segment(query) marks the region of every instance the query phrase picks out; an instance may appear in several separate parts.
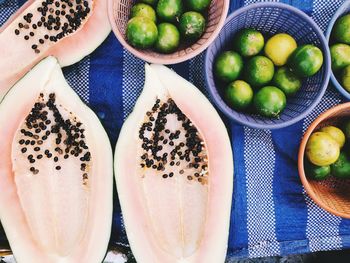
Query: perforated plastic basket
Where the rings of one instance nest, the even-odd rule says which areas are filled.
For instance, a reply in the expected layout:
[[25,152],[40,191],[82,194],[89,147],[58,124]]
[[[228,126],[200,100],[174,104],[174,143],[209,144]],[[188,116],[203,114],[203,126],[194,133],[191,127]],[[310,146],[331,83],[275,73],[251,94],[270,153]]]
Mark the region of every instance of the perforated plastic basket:
[[[345,2],[337,11],[334,15],[330,23],[329,23],[326,35],[327,41],[330,43],[328,44],[332,44],[331,40],[330,42],[331,35],[334,25],[338,18],[348,13],[350,13],[350,1],[345,1]],[[334,85],[338,90],[346,99],[350,100],[350,93],[342,87],[342,86],[338,81],[333,72],[331,74],[331,80]]]
[[[273,129],[286,127],[304,118],[318,103],[321,99],[327,87],[329,81],[331,60],[327,42],[322,32],[312,19],[300,10],[286,4],[269,2],[254,4],[241,8],[234,12],[228,17],[224,26],[218,37],[207,50],[205,65],[206,74],[207,88],[213,100],[223,113],[233,120],[244,125],[251,127],[265,129]],[[313,44],[317,46],[322,50],[324,57],[324,63],[321,69],[317,74],[310,78],[304,79],[301,89],[292,97],[288,98],[286,109],[282,113],[279,118],[267,118],[254,114],[244,113],[233,110],[226,104],[222,97],[222,89],[224,88],[219,86],[213,75],[213,69],[215,58],[223,51],[233,49],[233,36],[243,28],[255,28],[264,34],[266,39],[276,33],[287,33],[294,37],[299,45],[306,44]]]

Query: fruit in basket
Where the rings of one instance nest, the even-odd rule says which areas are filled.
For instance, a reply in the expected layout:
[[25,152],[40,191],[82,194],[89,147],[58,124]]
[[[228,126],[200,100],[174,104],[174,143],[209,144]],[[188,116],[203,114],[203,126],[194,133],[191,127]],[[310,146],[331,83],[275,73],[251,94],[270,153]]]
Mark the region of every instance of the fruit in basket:
[[303,77],[310,77],[314,75],[319,71],[323,64],[323,54],[321,50],[317,47],[311,44],[307,44],[299,47],[291,54],[288,60],[288,63],[291,68],[298,76]]
[[115,178],[126,230],[133,254],[137,262],[225,262],[229,229],[233,180],[233,160],[229,137],[224,124],[216,111],[205,96],[194,86],[171,70],[161,65],[146,65],[146,77],[144,89],[133,110],[121,129],[115,153]]
[[309,161],[315,165],[322,166],[330,165],[334,163],[338,159],[340,151],[339,144],[328,134],[324,132],[314,132],[310,137],[306,145],[306,155]]
[[333,28],[332,34],[334,39],[339,42],[343,43],[350,44],[350,14],[348,14],[338,19],[335,24]]
[[331,58],[332,62],[332,70],[334,70],[336,72],[340,70],[349,65],[350,65],[350,46],[345,44],[335,44],[330,47]]
[[215,76],[220,80],[226,82],[231,82],[237,79],[240,75],[243,68],[243,61],[240,55],[237,53],[233,51],[228,51],[221,53],[218,57],[215,62],[214,69]]
[[254,105],[258,113],[262,115],[262,116],[275,118],[278,117],[281,112],[285,109],[286,105],[286,97],[284,93],[279,89],[277,87],[271,86],[267,86],[262,88],[258,91],[254,97]]
[[201,12],[205,10],[210,5],[211,1],[212,0],[185,0],[186,4],[189,10],[198,11],[196,12]]
[[227,102],[230,106],[231,107],[237,110],[243,110],[249,107],[251,104],[253,100],[253,90],[247,82],[240,80],[236,80],[228,85],[225,91],[225,97]]
[[274,65],[272,61],[268,58],[264,56],[256,56],[254,57],[249,59],[244,69],[245,73],[245,77],[246,81],[254,87],[259,87],[267,84],[273,79],[274,73]]
[[240,53],[243,57],[250,57],[258,54],[263,48],[265,43],[263,35],[258,31],[254,29],[249,28],[241,30],[235,37],[234,42],[234,47],[236,51]]
[[297,47],[297,43],[293,37],[285,33],[281,33],[273,36],[268,40],[266,44],[264,49],[266,56],[270,58],[276,66],[282,66],[286,64],[289,57]]
[[293,72],[288,68],[286,67],[280,67],[276,72],[273,79],[273,83],[280,89],[288,96],[295,94],[301,87],[302,83],[301,79]]
[[194,41],[200,38],[203,34],[205,30],[206,23],[205,19],[200,13],[192,11],[191,11],[184,13],[181,17],[179,23],[179,29],[183,37],[188,40]]
[[[0,105],[0,136],[5,142],[0,147],[0,218],[17,262],[33,263],[44,262],[56,263],[61,262],[102,262],[107,249],[111,230],[113,202],[113,157],[109,139],[98,118],[81,100],[65,80],[60,65],[55,58],[49,57],[43,60],[13,86]],[[87,250],[87,245],[94,248]]]
[[[8,20],[0,29],[0,52],[1,56],[0,63],[0,101],[12,85],[16,82],[37,63],[47,56],[51,55],[56,57],[62,67],[70,65],[79,61],[94,50],[101,44],[111,31],[111,27],[107,13],[107,1],[103,0],[85,1],[68,1],[73,6],[66,7],[66,11],[62,8],[64,1],[39,1],[30,0],[28,1],[23,1],[24,5],[13,15]],[[53,16],[49,23],[47,18]],[[56,2],[60,5],[57,8]],[[73,13],[69,12],[71,9]]]
[[149,19],[142,17],[135,17],[128,21],[126,35],[128,40],[131,45],[137,48],[144,49],[146,49],[152,47],[155,43],[157,39],[158,35],[158,31],[157,27],[154,22]]
[[140,2],[142,2],[146,4],[148,4],[152,6],[155,6],[157,4],[158,0],[140,0]]
[[137,3],[139,4],[134,5],[131,10],[131,18],[140,16],[143,17],[147,18],[151,20],[155,23],[156,23],[156,19],[157,20],[155,11],[150,5],[142,3]]
[[183,5],[182,0],[159,0],[157,6],[156,11],[159,18],[164,21],[169,22],[178,22],[183,12]]
[[169,23],[160,23],[158,26],[158,37],[156,42],[155,45],[156,50],[162,53],[171,53],[175,51],[178,47],[180,42],[180,34],[177,28],[173,24]]
[[341,149],[344,146],[345,142],[345,135],[342,130],[334,126],[326,126],[322,128],[321,127],[320,131],[329,134],[338,144]]
[[311,163],[307,160],[305,160],[304,167],[306,174],[307,177],[312,179],[319,180],[323,180],[329,177],[330,176],[331,168],[329,165],[325,166],[318,166]]
[[347,155],[346,152],[342,151],[339,156],[338,160],[335,163],[331,165],[331,169],[332,175],[338,178],[342,179],[346,179],[350,178],[350,160]]
[[342,72],[341,81],[342,86],[349,92],[350,92],[350,65],[346,67],[345,67]]

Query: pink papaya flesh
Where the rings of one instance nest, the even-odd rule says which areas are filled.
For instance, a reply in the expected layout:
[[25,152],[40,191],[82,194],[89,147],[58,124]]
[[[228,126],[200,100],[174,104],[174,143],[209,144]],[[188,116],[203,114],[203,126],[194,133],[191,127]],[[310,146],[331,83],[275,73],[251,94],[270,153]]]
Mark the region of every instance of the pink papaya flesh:
[[42,1],[28,0],[0,29],[0,54],[2,54],[0,62],[0,100],[5,95],[9,88],[36,64],[44,58],[50,55],[55,56],[58,60],[61,66],[67,66],[77,62],[97,48],[107,36],[111,30],[107,14],[107,0],[46,0]]
[[216,111],[207,99],[198,89],[171,70],[161,65],[146,65],[146,78],[143,92],[137,101],[133,111],[124,124],[120,133],[115,152],[115,177],[125,226],[130,246],[138,263],[170,263],[175,262],[197,263],[225,262],[229,229],[233,180],[233,162],[230,141],[225,126]]
[[3,142],[0,147],[0,218],[17,263],[75,263],[79,262],[98,263],[103,260],[108,245],[112,220],[113,168],[112,152],[107,135],[95,114],[86,106],[69,86],[64,78],[60,66],[55,58],[49,57],[42,61],[30,71],[11,88],[0,105],[0,137]]

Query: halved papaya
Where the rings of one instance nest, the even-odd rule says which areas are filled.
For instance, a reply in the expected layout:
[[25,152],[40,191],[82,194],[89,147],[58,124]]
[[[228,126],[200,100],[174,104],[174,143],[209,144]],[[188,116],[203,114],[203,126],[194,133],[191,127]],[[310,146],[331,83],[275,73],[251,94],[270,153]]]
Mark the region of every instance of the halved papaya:
[[49,55],[57,57],[61,66],[67,66],[77,62],[97,48],[108,35],[111,29],[107,14],[107,0],[45,0],[41,1],[29,0],[0,28],[0,52],[1,56],[0,65],[0,100],[12,85],[37,63],[41,60]]
[[127,235],[135,258],[139,263],[204,262],[225,262],[230,218],[231,199],[233,186],[233,162],[230,141],[225,127],[218,114],[203,94],[191,84],[166,67],[158,65],[146,65],[146,78],[143,91],[137,102],[133,111],[124,124],[120,133],[115,152],[115,178]]
[[102,261],[108,245],[112,219],[113,164],[111,147],[106,133],[95,114],[86,106],[68,85],[63,76],[60,66],[55,58],[48,57],[31,70],[8,92],[0,106],[0,137],[3,142],[0,147],[0,217],[12,250],[18,263],[49,263],[64,262],[68,263],[85,262],[97,263]]

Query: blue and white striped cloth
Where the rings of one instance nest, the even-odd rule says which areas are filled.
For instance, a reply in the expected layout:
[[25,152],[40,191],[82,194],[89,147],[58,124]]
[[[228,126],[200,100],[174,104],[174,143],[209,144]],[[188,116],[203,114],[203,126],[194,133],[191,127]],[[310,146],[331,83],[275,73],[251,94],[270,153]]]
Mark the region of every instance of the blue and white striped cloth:
[[[314,204],[306,194],[298,177],[297,164],[297,152],[301,137],[308,126],[321,112],[341,102],[341,96],[330,86],[325,96],[313,112],[303,120],[293,126],[280,130],[257,130],[240,126],[225,120],[231,133],[234,149],[235,177],[228,256],[228,261],[235,258],[283,255],[350,248],[350,221],[331,215]],[[105,42],[93,53],[77,64],[65,69],[66,76],[76,91],[92,108],[99,116],[110,137],[111,143],[115,145],[121,126],[133,107],[135,102],[141,91],[144,77],[144,63],[123,49],[112,33]],[[280,1],[296,6],[312,17],[321,28],[325,30],[332,16],[344,0],[282,0]],[[191,60],[173,67],[176,71],[205,92],[203,54]],[[112,242],[127,245],[127,239],[123,228],[119,204],[116,199],[115,203]],[[23,3],[15,0],[8,0],[0,5],[0,25]],[[258,1],[252,0],[231,0],[231,11],[243,6]]]

